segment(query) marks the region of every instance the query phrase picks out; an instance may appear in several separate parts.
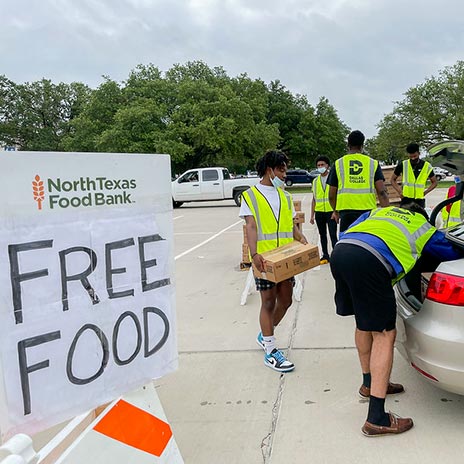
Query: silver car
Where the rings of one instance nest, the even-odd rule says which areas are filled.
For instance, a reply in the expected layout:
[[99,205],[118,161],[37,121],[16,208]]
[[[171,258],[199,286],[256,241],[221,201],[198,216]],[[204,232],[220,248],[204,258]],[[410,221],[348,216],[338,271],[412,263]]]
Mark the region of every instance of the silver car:
[[[464,258],[455,261],[445,262],[422,262],[422,268],[416,267],[395,286],[398,313],[397,324],[398,332],[396,346],[405,359],[427,380],[443,390],[464,395]],[[434,157],[433,163],[442,167],[464,179],[464,141],[447,141],[430,146],[428,152]],[[464,250],[464,222],[462,224],[447,231],[447,238]],[[457,183],[457,193],[454,202],[462,198],[464,183]],[[444,206],[443,201],[432,212],[431,221],[433,224],[437,214]]]

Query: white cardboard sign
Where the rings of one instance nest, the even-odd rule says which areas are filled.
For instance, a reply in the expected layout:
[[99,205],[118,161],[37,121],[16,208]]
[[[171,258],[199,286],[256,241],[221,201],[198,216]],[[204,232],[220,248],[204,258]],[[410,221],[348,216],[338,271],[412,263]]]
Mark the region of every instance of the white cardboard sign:
[[0,207],[0,413],[0,430],[3,439],[19,432],[31,434],[79,414],[174,370],[177,366],[173,264],[172,202],[169,155],[147,155],[4,152],[0,158],[4,194]]

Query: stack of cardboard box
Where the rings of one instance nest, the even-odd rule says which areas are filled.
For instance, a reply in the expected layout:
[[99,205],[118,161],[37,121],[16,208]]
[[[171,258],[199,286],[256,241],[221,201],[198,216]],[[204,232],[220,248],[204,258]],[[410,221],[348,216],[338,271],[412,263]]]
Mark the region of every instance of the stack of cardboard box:
[[301,201],[299,200],[294,200],[293,202],[296,215],[294,219],[294,222],[300,230],[301,231],[302,231],[302,227],[304,222],[305,222],[305,213],[301,211]]
[[247,239],[246,224],[243,224],[243,234],[242,253],[242,257],[240,265],[241,270],[242,269],[247,269],[251,266],[251,262],[248,244]]
[[396,190],[392,187],[391,178],[394,172],[394,170],[396,166],[383,166],[382,168],[382,172],[385,178],[385,186],[387,190],[389,197],[390,204],[394,205],[398,205],[401,201],[401,199]]

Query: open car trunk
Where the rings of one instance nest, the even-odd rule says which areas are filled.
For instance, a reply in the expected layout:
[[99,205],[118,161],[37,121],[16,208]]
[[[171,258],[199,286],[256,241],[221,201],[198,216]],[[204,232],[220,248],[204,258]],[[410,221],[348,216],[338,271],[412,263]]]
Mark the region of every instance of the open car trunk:
[[[431,214],[430,219],[431,224],[434,225],[438,214],[447,205],[456,201],[462,200],[464,191],[464,141],[448,141],[436,143],[428,147],[428,151],[432,158],[432,165],[441,167],[453,173],[456,177],[456,192],[455,197],[440,202],[434,209]],[[417,312],[421,310],[430,276],[442,264],[439,260],[426,256],[422,256],[418,261],[415,266],[402,280],[397,283],[397,289],[401,294],[404,299],[408,301],[410,308]],[[447,230],[446,234],[447,238],[457,246],[464,249],[464,222],[460,225]]]

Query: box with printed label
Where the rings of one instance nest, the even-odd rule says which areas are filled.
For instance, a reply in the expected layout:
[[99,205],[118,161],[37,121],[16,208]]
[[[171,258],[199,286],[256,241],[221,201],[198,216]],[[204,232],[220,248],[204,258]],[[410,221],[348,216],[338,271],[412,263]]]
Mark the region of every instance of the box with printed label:
[[263,273],[259,272],[253,263],[253,270],[255,277],[262,278],[277,283],[290,278],[300,273],[317,266],[320,264],[319,250],[317,246],[309,244],[304,245],[297,241],[293,242],[261,254],[265,261],[264,269]]
[[301,200],[293,200],[294,207],[295,211],[301,211]]

